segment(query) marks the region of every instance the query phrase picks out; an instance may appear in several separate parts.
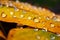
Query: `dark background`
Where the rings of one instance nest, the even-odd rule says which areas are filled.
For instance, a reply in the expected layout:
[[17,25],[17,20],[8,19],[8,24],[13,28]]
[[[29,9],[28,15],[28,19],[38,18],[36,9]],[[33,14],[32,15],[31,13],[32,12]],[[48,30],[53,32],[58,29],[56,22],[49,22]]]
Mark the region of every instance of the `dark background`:
[[56,13],[56,14],[60,14],[60,0],[19,0],[22,2],[27,2],[33,5],[39,6],[47,8],[52,11]]

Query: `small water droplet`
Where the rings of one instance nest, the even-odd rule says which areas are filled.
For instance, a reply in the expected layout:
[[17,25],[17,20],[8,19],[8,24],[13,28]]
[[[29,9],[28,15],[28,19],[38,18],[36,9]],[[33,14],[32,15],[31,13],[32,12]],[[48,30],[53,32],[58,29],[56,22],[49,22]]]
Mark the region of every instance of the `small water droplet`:
[[52,28],[56,25],[53,24],[50,24]]
[[60,37],[60,34],[58,34],[56,35]]
[[47,28],[43,28],[42,31],[47,32],[48,31]]
[[31,18],[33,17],[28,17],[29,20],[33,19]]
[[48,17],[45,18],[48,20],[50,20],[50,18]]
[[19,9],[15,7],[14,8],[15,11],[19,11]]
[[51,36],[50,34],[50,39],[53,40],[55,40],[56,37],[52,34]]
[[39,21],[39,19],[34,19],[34,22],[38,23]]
[[16,18],[16,16],[12,16],[15,18]]
[[23,18],[24,16],[25,15],[20,15],[20,18]]
[[2,13],[1,17],[2,16],[4,19],[7,15],[4,13]]
[[17,3],[19,3],[19,0],[16,0]]
[[38,31],[38,29],[34,29],[34,31]]
[[51,40],[55,40],[55,37],[52,37]]
[[9,13],[12,15],[15,13],[11,12]]

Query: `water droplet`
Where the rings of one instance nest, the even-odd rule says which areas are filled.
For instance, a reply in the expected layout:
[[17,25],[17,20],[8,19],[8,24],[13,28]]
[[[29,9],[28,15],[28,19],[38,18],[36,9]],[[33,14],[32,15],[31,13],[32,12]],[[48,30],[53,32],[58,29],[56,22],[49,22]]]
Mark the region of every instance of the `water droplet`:
[[41,19],[41,17],[38,18]]
[[42,10],[41,6],[40,8],[39,6],[38,10]]
[[51,40],[55,40],[55,37],[52,37]]
[[19,3],[19,0],[16,0],[17,3]]
[[12,16],[15,18],[16,18],[16,16]]
[[38,23],[39,21],[39,19],[34,19],[34,22]]
[[38,29],[34,29],[34,31],[38,31]]
[[24,16],[25,15],[20,15],[20,18],[23,18]]
[[33,17],[28,17],[29,20],[33,19],[31,18]]
[[58,34],[56,35],[60,37],[60,34]]
[[19,11],[19,9],[15,7],[14,6],[15,11]]
[[7,15],[4,13],[2,13],[1,17],[2,16],[4,19]]
[[9,13],[12,15],[15,13],[11,12]]
[[48,31],[47,28],[43,28],[42,31],[47,32]]
[[9,6],[13,6],[12,2],[10,0],[9,2]]
[[48,20],[50,20],[50,18],[48,17],[45,18]]
[[50,39],[53,40],[55,40],[55,36],[52,34],[51,36],[50,34]]
[[53,24],[51,24],[52,29],[55,25]]
[[37,9],[37,7],[36,6],[32,6],[33,9]]
[[52,19],[55,21],[56,21],[57,17],[55,15]]

